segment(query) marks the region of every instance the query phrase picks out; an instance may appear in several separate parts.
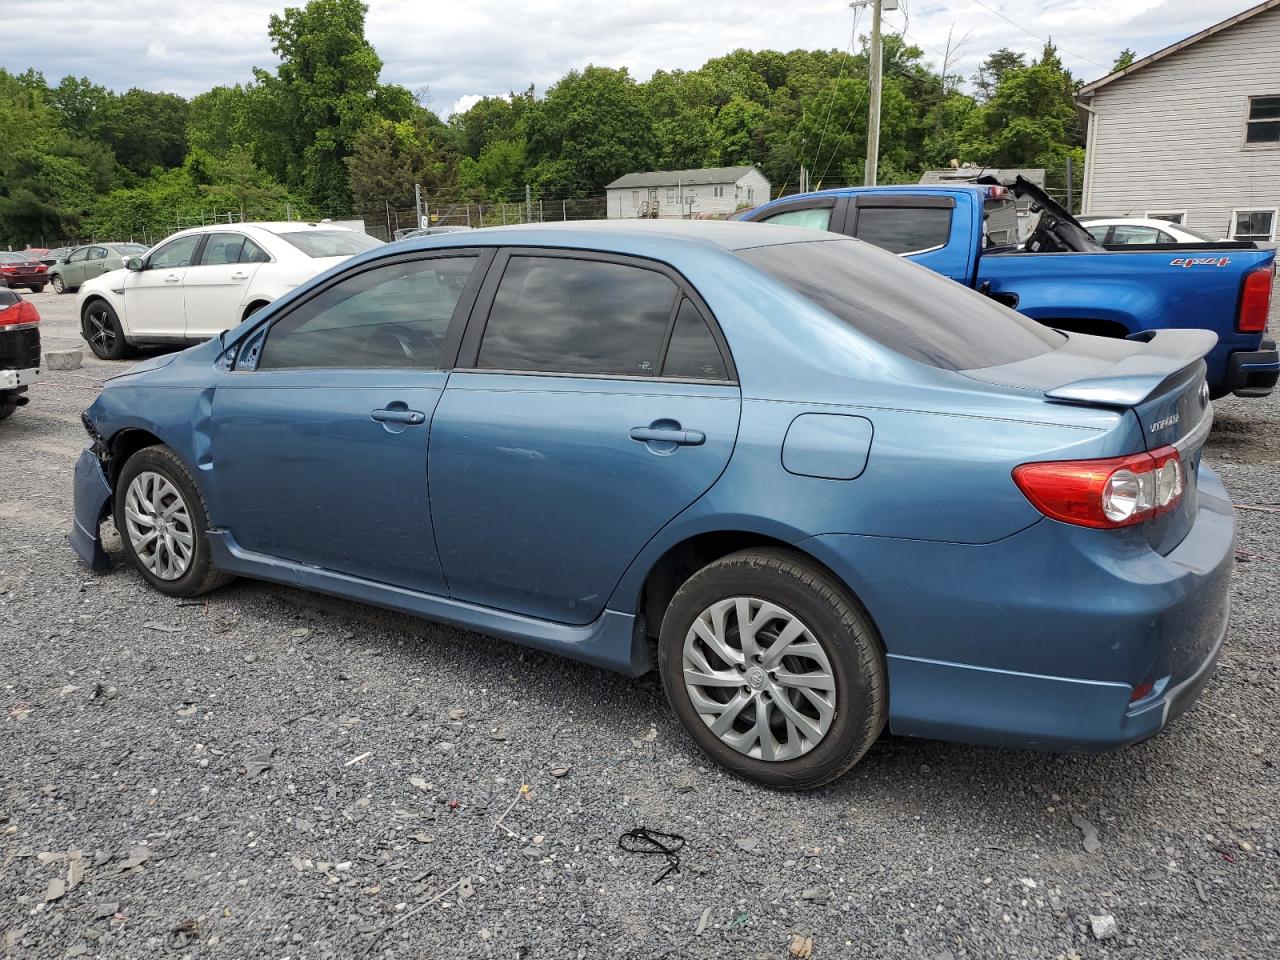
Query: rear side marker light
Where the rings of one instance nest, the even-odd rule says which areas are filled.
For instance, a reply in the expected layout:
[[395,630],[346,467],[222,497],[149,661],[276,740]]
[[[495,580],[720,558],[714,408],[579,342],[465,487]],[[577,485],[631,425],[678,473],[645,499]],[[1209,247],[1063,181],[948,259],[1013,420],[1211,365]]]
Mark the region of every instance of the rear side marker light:
[[1133,689],[1130,700],[1131,704],[1137,702],[1148,696],[1154,689],[1154,684],[1151,682],[1144,682]]
[[1116,458],[1028,463],[1014,468],[1013,479],[1023,494],[1045,516],[1075,525],[1104,529],[1118,528],[1142,522],[1177,507],[1185,488],[1185,470],[1176,447],[1166,446],[1151,452]]
[[1246,273],[1242,283],[1236,326],[1239,332],[1262,332],[1266,330],[1273,283],[1273,272],[1269,266]]

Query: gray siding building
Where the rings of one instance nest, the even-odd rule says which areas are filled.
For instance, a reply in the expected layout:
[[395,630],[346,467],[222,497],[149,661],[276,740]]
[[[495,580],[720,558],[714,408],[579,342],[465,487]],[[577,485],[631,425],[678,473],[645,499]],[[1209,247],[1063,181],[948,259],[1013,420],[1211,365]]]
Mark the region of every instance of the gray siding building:
[[731,167],[649,172],[626,174],[606,186],[607,218],[692,218],[729,215],[741,208],[754,207],[770,199],[770,182],[753,166]]
[[1268,0],[1080,89],[1077,101],[1088,119],[1082,212],[1093,215],[1159,218],[1181,223],[1212,237],[1268,241],[1280,239],[1280,0]]

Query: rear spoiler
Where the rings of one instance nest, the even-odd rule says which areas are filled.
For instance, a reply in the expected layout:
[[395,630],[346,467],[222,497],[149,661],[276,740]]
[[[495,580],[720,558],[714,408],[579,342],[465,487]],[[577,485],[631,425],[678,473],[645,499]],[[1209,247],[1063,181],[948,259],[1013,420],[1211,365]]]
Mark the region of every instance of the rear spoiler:
[[1165,383],[1183,373],[1187,367],[1199,361],[1217,344],[1218,336],[1212,331],[1196,329],[1163,329],[1136,334],[1126,339],[1146,342],[1146,349],[1121,359],[1109,367],[1104,374],[1071,382],[1044,392],[1047,399],[1061,402],[1123,408],[1133,407],[1160,390]]

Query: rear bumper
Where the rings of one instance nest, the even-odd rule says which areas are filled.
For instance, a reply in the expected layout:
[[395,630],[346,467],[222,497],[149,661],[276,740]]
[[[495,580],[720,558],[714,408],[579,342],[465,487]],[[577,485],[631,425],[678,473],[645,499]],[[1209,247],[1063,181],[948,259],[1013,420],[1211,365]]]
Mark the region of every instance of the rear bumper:
[[[887,649],[891,731],[928,738],[1060,751],[1098,752],[1149,739],[1192,703],[1212,675],[1227,628],[1235,536],[1234,513],[1224,488],[1210,469],[1200,467],[1197,520],[1182,543],[1165,557],[1149,548],[1140,534],[1129,539],[1045,520],[1007,539],[983,546],[882,540],[865,551],[869,538],[823,536],[804,543],[856,590],[879,627]],[[1151,682],[1152,692],[1133,703],[1135,688]]]
[[0,390],[12,390],[28,386],[42,378],[39,368],[27,368],[25,369],[0,369]]
[[100,526],[110,503],[112,492],[98,459],[90,448],[85,448],[76,462],[74,479],[74,522],[69,538],[72,547],[84,562],[98,573],[110,569],[110,562],[101,544]]
[[1238,397],[1264,397],[1272,392],[1280,376],[1280,354],[1274,340],[1264,340],[1257,351],[1239,351],[1229,354],[1227,369],[1227,388]]

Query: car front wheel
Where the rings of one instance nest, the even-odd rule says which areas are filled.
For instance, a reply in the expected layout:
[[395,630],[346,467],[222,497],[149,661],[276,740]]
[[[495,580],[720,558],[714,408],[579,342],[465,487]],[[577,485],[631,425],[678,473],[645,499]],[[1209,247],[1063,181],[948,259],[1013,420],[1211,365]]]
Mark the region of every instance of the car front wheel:
[[103,300],[94,300],[86,307],[82,323],[82,335],[96,356],[105,360],[118,360],[127,358],[133,351],[125,340],[119,320],[113,308]]
[[67,289],[64,281],[61,275],[54,275],[51,281],[51,284],[56,294],[63,294],[67,292]]
[[883,729],[887,716],[887,681],[881,644],[871,621],[833,575],[805,557],[784,550],[758,549],[731,554],[702,568],[677,591],[664,615],[659,640],[659,663],[666,694],[680,720],[703,751],[730,771],[769,786],[794,789],[812,788],[839,777],[861,759]]
[[168,447],[154,446],[137,451],[125,464],[116,483],[114,517],[128,560],[152,587],[170,596],[193,597],[215,589],[232,578],[213,568],[207,534],[209,523],[204,501],[181,460]]

